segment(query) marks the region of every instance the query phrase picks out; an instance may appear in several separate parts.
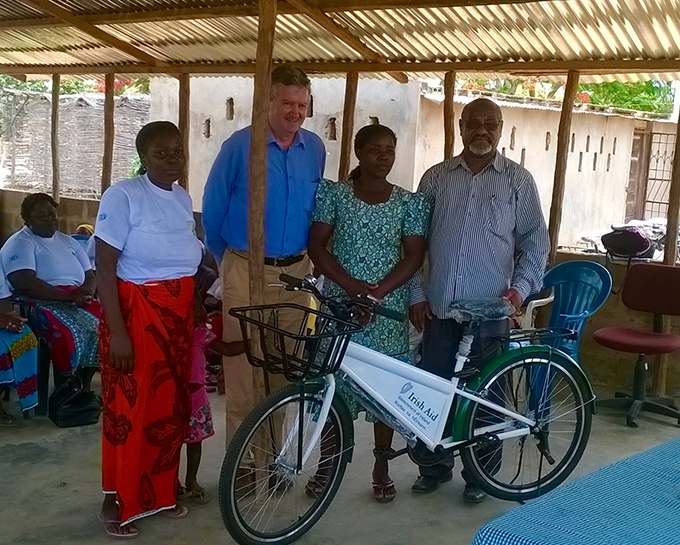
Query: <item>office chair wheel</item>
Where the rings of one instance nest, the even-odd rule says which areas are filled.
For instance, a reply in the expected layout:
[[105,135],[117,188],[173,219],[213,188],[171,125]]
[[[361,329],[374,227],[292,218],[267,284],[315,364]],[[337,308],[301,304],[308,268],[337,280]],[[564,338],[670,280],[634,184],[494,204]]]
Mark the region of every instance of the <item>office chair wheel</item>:
[[632,417],[628,416],[626,419],[626,425],[629,427],[634,428],[638,428],[638,425]]

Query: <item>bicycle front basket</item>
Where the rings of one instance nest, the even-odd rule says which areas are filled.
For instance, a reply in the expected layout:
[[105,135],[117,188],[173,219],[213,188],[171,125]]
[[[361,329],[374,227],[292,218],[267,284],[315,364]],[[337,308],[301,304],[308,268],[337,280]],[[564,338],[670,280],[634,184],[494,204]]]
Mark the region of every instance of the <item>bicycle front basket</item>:
[[243,337],[250,340],[245,343],[246,354],[251,365],[264,368],[270,373],[284,374],[287,380],[294,381],[316,378],[335,372],[339,368],[351,335],[362,330],[361,326],[314,309],[290,303],[234,308],[229,310],[229,314],[239,319]]

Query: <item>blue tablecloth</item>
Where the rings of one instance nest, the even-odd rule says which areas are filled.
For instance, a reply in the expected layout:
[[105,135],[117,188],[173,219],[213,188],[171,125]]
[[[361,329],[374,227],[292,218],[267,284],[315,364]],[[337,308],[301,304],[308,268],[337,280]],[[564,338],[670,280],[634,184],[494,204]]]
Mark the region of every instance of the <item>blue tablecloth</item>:
[[680,545],[680,438],[616,463],[563,486],[504,515],[484,526],[473,540],[474,545]]

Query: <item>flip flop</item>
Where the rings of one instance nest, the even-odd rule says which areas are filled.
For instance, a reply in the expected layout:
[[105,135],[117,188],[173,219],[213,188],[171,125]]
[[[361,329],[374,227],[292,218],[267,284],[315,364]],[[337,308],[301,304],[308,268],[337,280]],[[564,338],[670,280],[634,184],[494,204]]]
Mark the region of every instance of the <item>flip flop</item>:
[[181,494],[176,497],[180,500],[190,500],[198,504],[208,504],[211,500],[210,496],[206,492],[204,488],[199,490],[186,490]]
[[108,537],[113,539],[122,540],[127,540],[136,539],[139,534],[138,530],[135,528],[132,532],[125,534],[121,534],[111,530],[109,528],[110,525],[118,525],[118,529],[120,530],[120,521],[105,521],[101,516],[101,514],[98,514],[97,517],[103,528]]
[[175,519],[181,519],[187,517],[189,510],[184,506],[178,503],[173,509],[160,511],[160,514],[168,518]]

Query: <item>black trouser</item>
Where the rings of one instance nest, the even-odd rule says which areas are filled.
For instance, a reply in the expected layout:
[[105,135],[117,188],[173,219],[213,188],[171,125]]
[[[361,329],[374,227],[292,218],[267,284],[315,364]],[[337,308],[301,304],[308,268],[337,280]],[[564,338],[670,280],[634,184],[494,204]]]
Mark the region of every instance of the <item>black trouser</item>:
[[[444,320],[436,318],[426,322],[423,339],[422,360],[419,367],[424,370],[446,379],[451,379],[454,371],[455,358],[466,324],[461,324],[452,319]],[[510,328],[509,320],[505,320],[483,322],[480,326],[473,343],[467,366],[481,369],[484,363],[502,352],[502,344],[491,337],[508,333]],[[453,468],[454,460],[453,456],[433,466],[420,466],[420,475],[441,478]],[[496,448],[498,456],[486,456],[485,466],[499,464],[500,460],[501,450]],[[471,482],[463,469],[462,475],[466,482]]]

